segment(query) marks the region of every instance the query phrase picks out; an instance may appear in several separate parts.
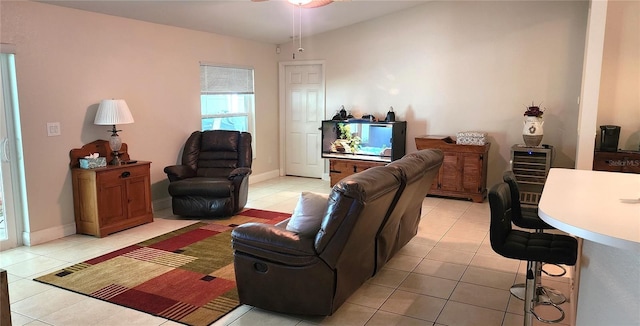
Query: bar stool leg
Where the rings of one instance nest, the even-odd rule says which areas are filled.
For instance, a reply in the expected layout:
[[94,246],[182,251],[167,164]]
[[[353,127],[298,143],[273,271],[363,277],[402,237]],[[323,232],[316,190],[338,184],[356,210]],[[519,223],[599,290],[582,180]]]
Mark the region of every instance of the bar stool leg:
[[534,317],[533,313],[533,309],[535,305],[535,294],[536,290],[534,274],[532,267],[532,262],[529,261],[527,264],[527,274],[525,286],[524,309],[524,326],[532,326]]
[[[537,261],[534,265],[536,283],[536,293],[538,302],[549,302],[554,304],[559,305],[566,302],[566,296],[561,292],[548,286],[544,286],[540,283],[542,282],[543,263]],[[512,286],[510,289],[511,294],[520,300],[524,300],[525,294],[525,283],[520,283]]]

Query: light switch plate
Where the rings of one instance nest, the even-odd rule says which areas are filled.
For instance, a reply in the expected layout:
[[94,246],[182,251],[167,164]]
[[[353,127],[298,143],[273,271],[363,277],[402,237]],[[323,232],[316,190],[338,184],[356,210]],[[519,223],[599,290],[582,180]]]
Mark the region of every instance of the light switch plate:
[[61,127],[59,122],[48,122],[47,125],[47,134],[49,137],[53,136],[57,136],[61,135]]

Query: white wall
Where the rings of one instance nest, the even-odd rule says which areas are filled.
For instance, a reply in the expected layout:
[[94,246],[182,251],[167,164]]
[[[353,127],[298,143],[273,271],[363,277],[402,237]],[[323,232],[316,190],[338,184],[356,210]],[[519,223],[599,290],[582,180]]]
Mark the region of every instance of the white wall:
[[[178,153],[187,134],[199,128],[199,61],[255,66],[256,70],[257,151],[253,169],[257,175],[278,171],[278,158],[277,61],[291,61],[291,44],[281,45],[282,53],[278,58],[272,45],[31,2],[0,1],[0,42],[15,44],[31,220],[27,226],[29,233],[48,232],[55,237],[65,226],[74,225],[68,151],[96,139],[109,137],[106,128],[91,124],[100,99],[115,97],[126,99],[137,122],[122,126],[122,137],[128,144],[133,158],[152,161],[152,191],[154,200],[167,198],[167,182],[162,168],[178,161]],[[547,108],[544,142],[557,148],[556,166],[573,166],[577,135],[578,105],[576,101],[580,91],[588,1],[539,2],[527,1],[492,2],[448,1],[430,2],[409,10],[314,37],[303,37],[305,52],[297,58],[303,60],[324,59],[327,67],[327,113],[330,117],[341,104],[358,114],[373,113],[382,118],[391,105],[399,119],[407,120],[409,125],[408,148],[415,151],[414,137],[423,134],[453,134],[465,130],[481,130],[489,133],[492,144],[489,161],[489,185],[498,181],[503,170],[508,169],[510,145],[522,142],[521,133],[523,107],[533,100]],[[617,103],[616,120],[598,120],[623,126],[622,143],[629,149],[634,147],[633,125],[625,125],[638,110],[637,73],[638,65],[637,44],[638,3],[612,1],[621,8],[616,16],[608,19],[602,82],[624,84],[630,87],[615,87],[615,97],[603,91],[599,99]],[[47,137],[45,125],[54,120],[62,123],[62,137]],[[621,25],[609,28],[609,22],[624,21]],[[615,43],[616,30],[623,34]]]
[[[598,108],[597,125],[616,125],[621,126],[621,133],[618,148],[629,150],[640,150],[640,34],[640,1],[613,1],[609,0],[607,8],[607,18],[603,56],[600,94]],[[599,128],[595,131],[600,132]]]
[[[108,138],[107,127],[92,125],[99,101],[106,98],[122,98],[127,101],[135,120],[134,124],[120,126],[122,138],[128,145],[132,159],[151,161],[152,200],[167,198],[167,180],[162,168],[177,163],[180,151],[189,133],[200,128],[199,61],[255,67],[256,109],[258,124],[255,137],[259,141],[253,170],[256,175],[278,170],[277,159],[268,164],[267,156],[277,157],[277,61],[274,45],[244,40],[32,2],[1,1],[0,6],[1,42],[14,44],[16,49],[16,63],[30,219],[25,231],[31,236],[32,244],[73,232],[74,219],[68,151],[94,140]],[[46,122],[61,122],[62,136],[46,137]]]
[[[525,106],[533,101],[546,107],[543,143],[550,144],[556,147],[555,166],[573,167],[576,148],[578,108],[577,100],[580,92],[588,3],[583,1],[540,2],[528,1],[441,1],[429,3],[395,14],[313,37],[303,37],[304,54],[296,56],[299,60],[326,59],[327,90],[326,94],[327,114],[329,118],[342,105],[358,114],[371,113],[383,118],[390,105],[395,108],[397,120],[408,120],[407,151],[415,151],[414,137],[422,134],[455,135],[457,131],[478,130],[488,132],[492,145],[489,156],[489,186],[499,181],[504,170],[508,169],[511,145],[524,142],[521,136]],[[282,61],[291,60],[291,44],[283,44],[280,57]]]

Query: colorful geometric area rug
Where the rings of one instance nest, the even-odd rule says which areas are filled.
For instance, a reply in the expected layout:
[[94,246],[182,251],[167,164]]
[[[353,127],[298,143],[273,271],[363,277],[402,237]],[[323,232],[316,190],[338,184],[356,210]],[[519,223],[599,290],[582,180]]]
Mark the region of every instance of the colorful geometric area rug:
[[288,218],[290,214],[253,209],[249,209],[227,219],[199,222],[145,241],[83,262],[35,279],[37,281],[172,320],[184,324],[197,326],[211,324],[240,305],[235,280],[231,242],[231,232],[234,227],[249,222],[257,222],[274,224]]

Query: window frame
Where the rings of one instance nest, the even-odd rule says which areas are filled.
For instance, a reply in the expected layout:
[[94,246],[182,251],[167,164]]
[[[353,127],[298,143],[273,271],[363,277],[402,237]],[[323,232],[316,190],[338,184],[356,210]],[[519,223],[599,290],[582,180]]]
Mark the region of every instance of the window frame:
[[[199,62],[201,82],[200,91],[200,120],[201,130],[203,130],[202,125],[204,119],[231,118],[246,117],[247,121],[247,130],[252,136],[252,148],[254,159],[256,156],[256,141],[255,132],[256,128],[255,121],[255,108],[256,104],[255,89],[255,68],[251,66],[243,66],[224,64],[205,62]],[[207,73],[202,67],[212,67],[215,69],[240,69],[250,71],[251,86],[241,91],[234,91],[231,86],[228,90],[205,91],[204,81],[206,83],[206,76],[202,75]],[[215,113],[213,114],[203,114],[203,106],[204,102],[202,98],[203,95],[240,96],[252,95],[249,103],[244,103],[243,107],[245,111],[243,112]],[[214,131],[219,129],[210,129]],[[232,101],[231,97],[228,101]]]

